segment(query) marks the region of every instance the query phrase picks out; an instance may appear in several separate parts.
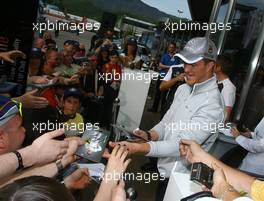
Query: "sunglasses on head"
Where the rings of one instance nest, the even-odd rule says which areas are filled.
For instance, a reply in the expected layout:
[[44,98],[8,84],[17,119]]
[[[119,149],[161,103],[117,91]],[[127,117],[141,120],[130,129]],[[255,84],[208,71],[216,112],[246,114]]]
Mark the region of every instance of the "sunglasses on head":
[[22,117],[23,116],[22,109],[22,103],[14,100],[11,101],[14,102],[16,105],[19,111],[20,116]]

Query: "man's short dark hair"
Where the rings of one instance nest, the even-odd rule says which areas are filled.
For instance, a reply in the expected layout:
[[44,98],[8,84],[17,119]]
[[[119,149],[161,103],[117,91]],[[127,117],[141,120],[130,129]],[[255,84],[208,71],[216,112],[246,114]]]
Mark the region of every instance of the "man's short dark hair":
[[226,55],[218,55],[216,63],[220,66],[221,70],[224,74],[229,75],[232,69],[231,70],[232,64],[230,57]]
[[0,189],[0,200],[9,200],[30,201],[49,200],[52,201],[73,201],[75,200],[71,193],[68,191],[66,187],[55,180],[50,178],[39,176],[30,176],[32,177],[28,177],[17,180],[12,183],[9,184]]
[[119,56],[119,55],[118,51],[114,50],[111,50],[109,54],[109,56]]

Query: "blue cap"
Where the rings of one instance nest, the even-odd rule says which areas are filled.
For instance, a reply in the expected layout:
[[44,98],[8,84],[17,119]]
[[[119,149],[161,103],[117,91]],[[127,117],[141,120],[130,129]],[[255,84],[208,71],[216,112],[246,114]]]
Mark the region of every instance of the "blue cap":
[[82,91],[81,93],[80,89],[74,87],[70,87],[70,88],[65,89],[64,93],[64,97],[62,98],[66,99],[68,97],[72,97],[70,96],[78,98],[80,101],[82,98]]
[[0,126],[4,125],[6,123],[13,117],[20,112],[19,111],[19,110],[16,103],[9,98],[4,96],[1,96],[0,94]]

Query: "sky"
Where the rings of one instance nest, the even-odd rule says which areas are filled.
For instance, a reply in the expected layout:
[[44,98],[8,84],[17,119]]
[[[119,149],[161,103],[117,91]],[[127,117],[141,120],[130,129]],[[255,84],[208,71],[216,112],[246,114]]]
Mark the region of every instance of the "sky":
[[190,14],[187,0],[140,0],[145,3],[162,11],[175,16],[179,17],[179,15],[178,10],[184,11],[183,12],[181,15],[180,13],[180,17],[191,19],[191,18]]

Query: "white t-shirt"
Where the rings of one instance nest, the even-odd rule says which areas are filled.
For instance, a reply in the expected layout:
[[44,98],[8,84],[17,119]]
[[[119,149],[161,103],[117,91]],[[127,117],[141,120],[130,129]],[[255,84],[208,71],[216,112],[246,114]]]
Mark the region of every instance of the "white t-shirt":
[[225,79],[221,81],[218,81],[218,84],[222,83],[223,84],[223,88],[221,92],[222,98],[223,96],[225,106],[228,107],[233,107],[235,102],[236,94],[236,88],[232,82],[231,82],[229,78]]

